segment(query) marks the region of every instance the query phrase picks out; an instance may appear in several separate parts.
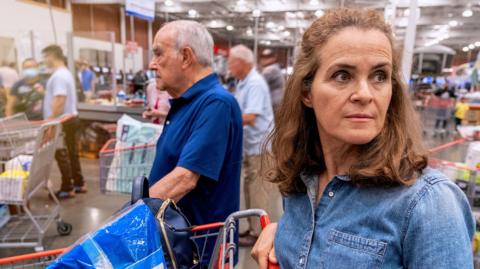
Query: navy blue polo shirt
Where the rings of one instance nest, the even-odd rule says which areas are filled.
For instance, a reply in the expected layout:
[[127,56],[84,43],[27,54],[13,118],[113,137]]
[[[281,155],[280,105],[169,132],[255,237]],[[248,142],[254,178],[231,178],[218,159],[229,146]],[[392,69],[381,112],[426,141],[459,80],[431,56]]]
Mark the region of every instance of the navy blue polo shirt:
[[[155,160],[149,178],[150,187],[178,166],[200,174],[200,178],[195,189],[182,198],[177,204],[193,225],[223,221],[232,213],[239,210],[240,190],[240,175],[242,156],[242,141],[243,131],[241,113],[238,103],[232,95],[222,87],[216,74],[210,74],[196,83],[180,97],[170,101],[171,107],[166,119],[163,131],[157,143]],[[210,251],[214,244],[208,244]]]

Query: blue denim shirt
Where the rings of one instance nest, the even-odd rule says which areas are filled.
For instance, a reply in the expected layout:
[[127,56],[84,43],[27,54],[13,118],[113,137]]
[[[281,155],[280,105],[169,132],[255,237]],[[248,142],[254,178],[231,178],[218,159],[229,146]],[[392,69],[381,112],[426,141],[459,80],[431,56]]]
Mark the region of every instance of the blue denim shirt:
[[307,194],[290,195],[284,199],[285,212],[279,222],[275,240],[276,254],[282,269],[297,268],[371,269],[380,268],[439,268],[444,269],[473,268],[473,261],[471,243],[475,229],[475,223],[467,199],[461,190],[442,173],[427,167],[413,186],[383,187],[358,187],[352,184],[347,176],[336,176],[327,186],[318,204],[315,198],[318,187],[318,177],[302,175],[301,178],[307,188]]

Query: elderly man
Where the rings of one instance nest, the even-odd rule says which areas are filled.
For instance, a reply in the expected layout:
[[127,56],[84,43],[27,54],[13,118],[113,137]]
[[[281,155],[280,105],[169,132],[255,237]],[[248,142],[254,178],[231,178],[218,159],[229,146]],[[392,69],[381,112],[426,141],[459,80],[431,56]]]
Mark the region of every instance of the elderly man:
[[[228,60],[228,64],[231,75],[239,81],[236,88],[235,96],[241,108],[244,128],[243,172],[244,186],[245,204],[247,208],[258,208],[265,209],[274,220],[278,218],[280,213],[279,211],[280,199],[279,191],[270,183],[264,180],[260,171],[262,158],[262,147],[265,139],[273,126],[273,111],[268,86],[265,80],[257,71],[254,67],[254,57],[252,51],[243,45],[237,45],[230,50],[230,54]],[[241,246],[250,246],[254,244],[261,231],[259,220],[256,218],[249,218],[249,229],[240,235],[240,240],[239,242]]]
[[[240,109],[234,97],[222,87],[216,74],[213,73],[213,39],[205,27],[195,21],[176,21],[165,24],[157,33],[153,45],[154,56],[149,67],[156,72],[157,87],[168,92],[171,97],[171,108],[166,118],[163,131],[157,143],[156,155],[149,179],[151,197],[165,199],[170,198],[174,200],[193,225],[224,221],[228,215],[239,209],[239,197],[242,150],[242,122]],[[207,264],[214,247],[214,240],[208,240],[206,251],[201,264]]]

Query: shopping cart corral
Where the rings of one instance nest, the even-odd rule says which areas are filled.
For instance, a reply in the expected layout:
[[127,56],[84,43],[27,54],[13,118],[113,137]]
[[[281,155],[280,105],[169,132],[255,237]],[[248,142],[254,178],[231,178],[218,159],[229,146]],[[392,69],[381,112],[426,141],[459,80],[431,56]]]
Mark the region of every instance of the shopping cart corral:
[[[49,226],[56,220],[58,234],[65,235],[70,234],[73,226],[62,221],[60,217],[60,205],[54,194],[49,182],[49,177],[51,166],[54,162],[54,157],[61,131],[61,121],[37,122],[29,122],[21,114],[8,118],[0,119],[0,140],[2,144],[0,160],[0,204],[2,204],[0,216],[0,248],[33,247],[37,251],[43,250],[43,239]],[[46,207],[41,210],[33,210],[30,201],[35,194],[46,189],[53,200],[53,206]],[[9,214],[9,208],[16,210],[14,214]]]

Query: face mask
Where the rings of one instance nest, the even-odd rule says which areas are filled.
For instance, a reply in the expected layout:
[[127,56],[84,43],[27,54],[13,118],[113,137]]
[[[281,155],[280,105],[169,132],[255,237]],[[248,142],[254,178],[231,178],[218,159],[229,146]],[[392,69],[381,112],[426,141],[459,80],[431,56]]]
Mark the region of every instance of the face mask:
[[35,68],[28,68],[23,70],[23,76],[26,78],[31,78],[36,77],[39,73],[39,71]]

